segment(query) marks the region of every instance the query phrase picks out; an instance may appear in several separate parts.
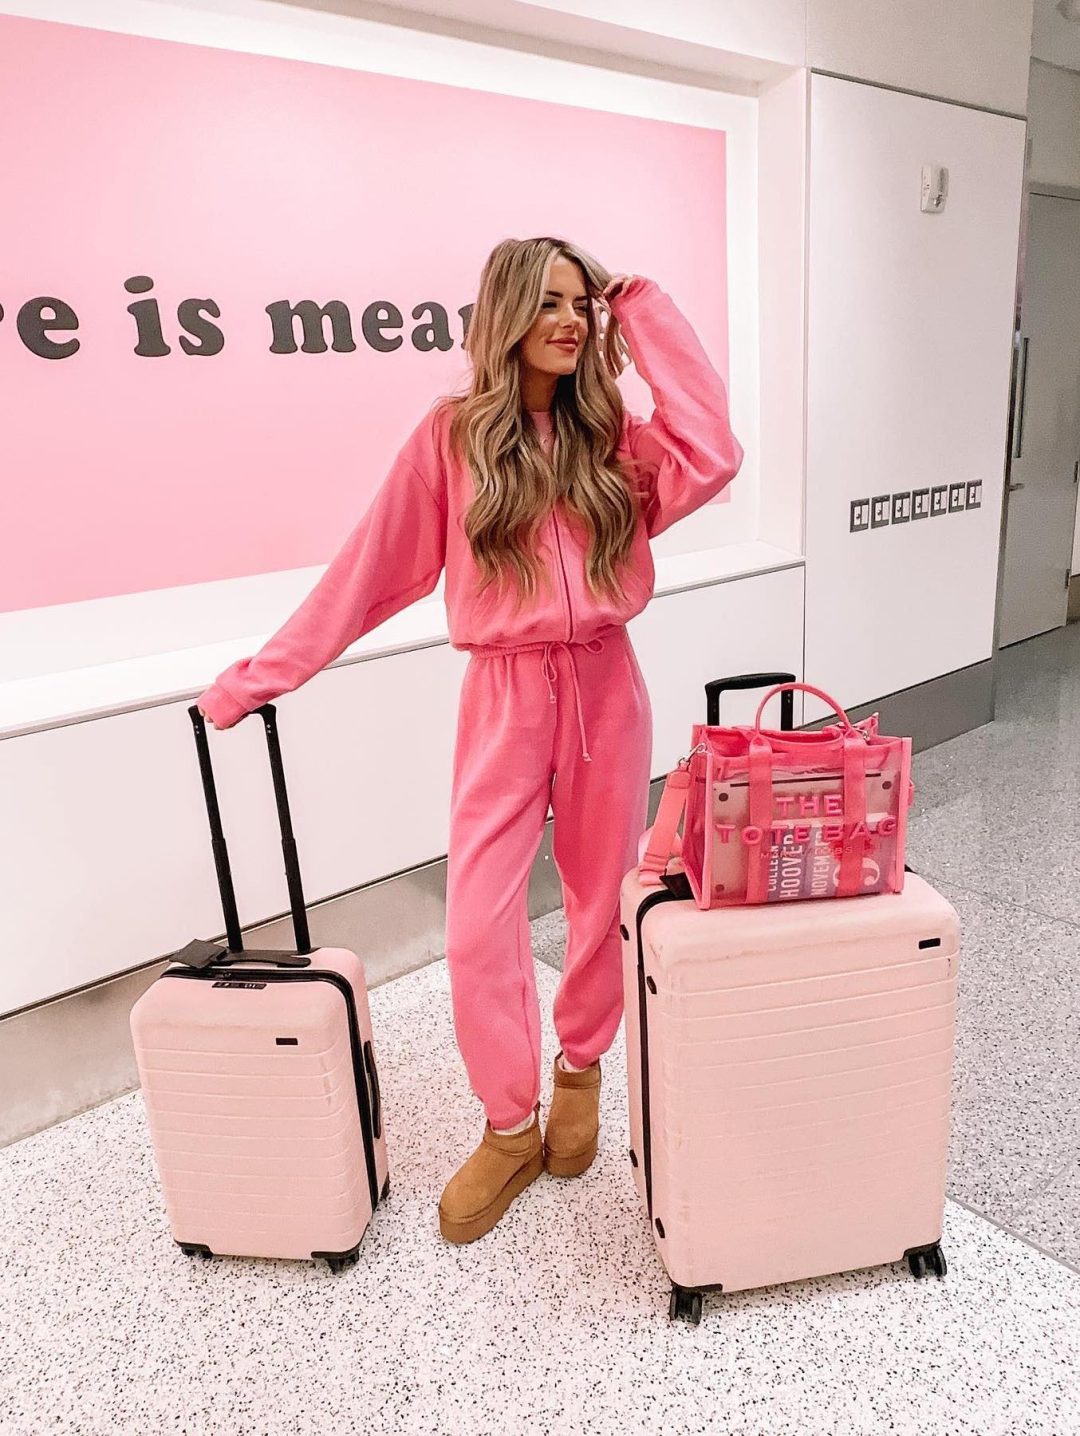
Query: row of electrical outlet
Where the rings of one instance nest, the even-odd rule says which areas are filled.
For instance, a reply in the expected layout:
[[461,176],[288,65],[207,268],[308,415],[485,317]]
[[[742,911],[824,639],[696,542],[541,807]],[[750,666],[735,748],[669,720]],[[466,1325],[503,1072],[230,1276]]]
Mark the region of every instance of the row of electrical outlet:
[[850,532],[857,532],[981,507],[982,495],[982,480],[956,483],[853,500],[850,507]]

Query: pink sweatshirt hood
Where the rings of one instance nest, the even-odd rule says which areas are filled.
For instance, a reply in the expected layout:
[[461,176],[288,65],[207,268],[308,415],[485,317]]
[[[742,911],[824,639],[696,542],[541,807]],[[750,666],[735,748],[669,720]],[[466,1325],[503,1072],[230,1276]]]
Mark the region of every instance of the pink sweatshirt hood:
[[[445,599],[451,645],[465,649],[589,642],[642,612],[653,593],[654,572],[649,540],[714,497],[737,474],[744,454],[730,427],[726,390],[691,328],[672,301],[653,281],[636,278],[611,301],[639,373],[650,386],[656,411],[648,421],[625,414],[618,457],[632,460],[645,496],[620,599],[594,595],[586,583],[587,537],[579,520],[559,503],[538,531],[538,557],[551,579],[524,608],[496,584],[479,593],[479,575],[462,522],[475,493],[471,471],[449,450],[449,411],[433,408],[409,436],[372,503],[303,604],[253,657],[234,662],[198,700],[217,726],[228,727],[259,706],[303,685],[367,632],[434,589],[445,568]],[[533,415],[542,435],[551,433],[548,415]]]

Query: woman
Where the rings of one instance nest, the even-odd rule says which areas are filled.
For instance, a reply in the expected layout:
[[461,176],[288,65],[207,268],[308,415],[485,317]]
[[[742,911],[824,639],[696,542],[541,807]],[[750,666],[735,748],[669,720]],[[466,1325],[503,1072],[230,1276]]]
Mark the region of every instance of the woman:
[[[450,643],[472,654],[463,682],[454,763],[447,883],[446,945],[457,1038],[472,1086],[489,1118],[481,1144],[447,1185],[439,1205],[440,1231],[452,1243],[484,1235],[542,1170],[569,1177],[586,1171],[597,1151],[601,1059],[613,1041],[622,1012],[618,892],[645,823],[651,754],[651,710],[625,624],[647,606],[655,583],[649,540],[717,494],[737,473],[744,453],[730,429],[726,391],[685,319],[652,280],[609,273],[572,242],[542,237],[500,242],[486,261],[466,341],[473,372],[467,393],[440,400],[412,433],[367,512],[305,602],[255,656],[232,665],[198,701],[203,713],[220,729],[307,681],[366,632],[434,588],[444,567]],[[554,1098],[542,1138],[539,1124],[540,1022],[527,912],[527,886],[550,806],[554,816],[554,857],[563,886],[569,939],[553,1015],[562,1048],[554,1064]],[[615,381],[626,361],[627,351],[654,394],[655,412],[648,423],[626,413]]]

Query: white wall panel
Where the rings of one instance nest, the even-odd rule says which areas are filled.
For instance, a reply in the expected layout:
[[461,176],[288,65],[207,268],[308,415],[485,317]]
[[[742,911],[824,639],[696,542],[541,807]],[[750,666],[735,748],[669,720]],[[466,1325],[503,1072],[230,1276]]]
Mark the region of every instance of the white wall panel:
[[[868,701],[990,657],[992,647],[1024,140],[1023,122],[837,80],[814,77],[812,84],[809,300],[807,515],[807,674],[849,705]],[[981,509],[850,535],[850,503],[854,499],[961,481],[982,481]],[[920,213],[920,169],[929,160],[950,166],[950,194],[943,214]]]
[[[0,890],[10,953],[20,955],[0,971],[0,1013],[118,972],[174,950],[195,935],[208,936],[223,931],[190,719],[183,704],[175,704],[45,731],[0,743],[0,782],[6,813],[19,819],[0,823]],[[318,899],[445,853],[454,722],[464,655],[444,646],[330,670],[278,704],[282,743],[307,898]],[[210,735],[242,922],[261,920],[288,907],[262,725],[249,718],[234,729]]]
[[[174,704],[49,730],[0,743],[0,787],[8,820],[0,824],[0,895],[8,960],[0,969],[0,1014],[173,952],[193,936],[210,936],[223,930],[191,727],[184,704]],[[316,900],[445,854],[457,697],[467,656],[442,646],[328,670],[276,705],[307,899]],[[705,679],[766,664],[801,666],[802,572],[795,569],[657,598],[632,631],[657,712],[655,774],[676,761],[701,707]],[[242,922],[262,921],[287,907],[262,725],[249,718],[234,729],[210,735]],[[737,718],[749,705],[745,698],[727,710]]]

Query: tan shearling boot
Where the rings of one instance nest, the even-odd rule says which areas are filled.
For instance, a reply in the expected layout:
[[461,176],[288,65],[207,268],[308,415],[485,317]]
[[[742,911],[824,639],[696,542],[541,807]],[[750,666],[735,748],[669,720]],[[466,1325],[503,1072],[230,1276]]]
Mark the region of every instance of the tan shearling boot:
[[537,1105],[532,1124],[521,1133],[500,1136],[487,1123],[481,1144],[446,1186],[439,1204],[440,1231],[445,1239],[456,1244],[472,1242],[483,1236],[496,1225],[514,1199],[543,1172],[543,1150]]
[[556,1176],[570,1177],[582,1174],[592,1164],[597,1152],[601,1074],[599,1061],[580,1072],[566,1072],[560,1064],[561,1052],[554,1062],[554,1094],[544,1139],[544,1164],[547,1171]]

